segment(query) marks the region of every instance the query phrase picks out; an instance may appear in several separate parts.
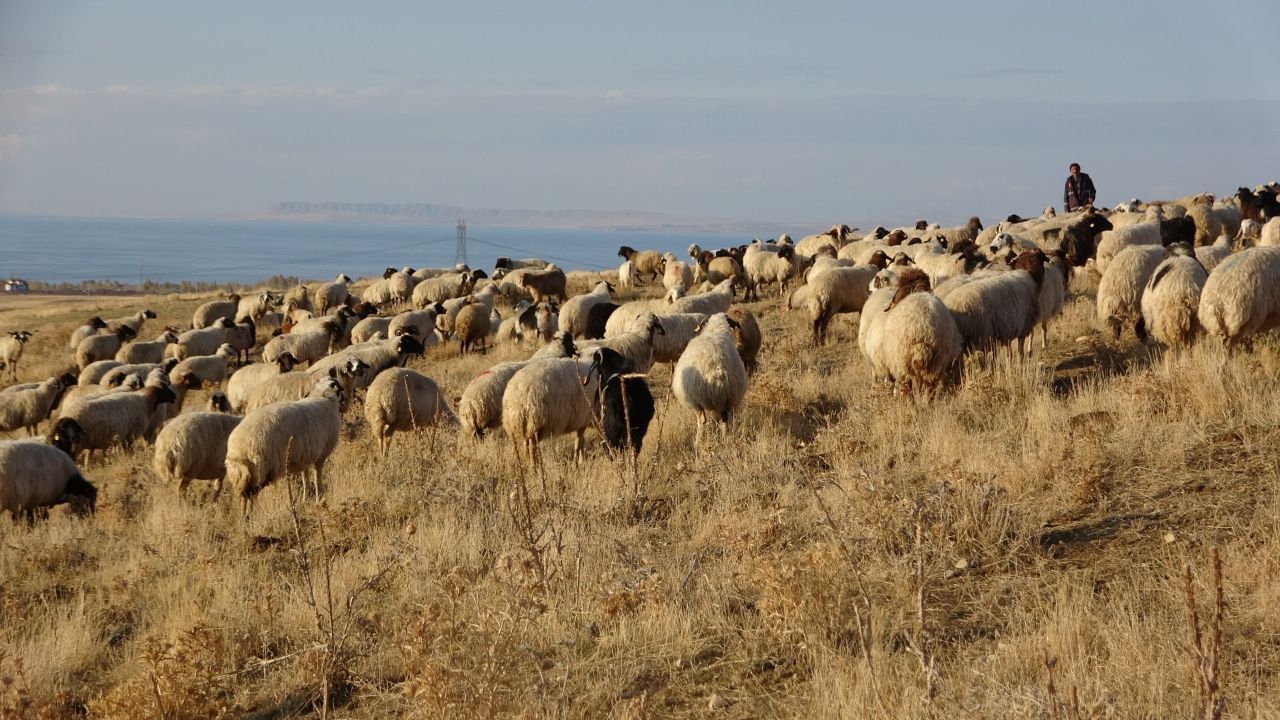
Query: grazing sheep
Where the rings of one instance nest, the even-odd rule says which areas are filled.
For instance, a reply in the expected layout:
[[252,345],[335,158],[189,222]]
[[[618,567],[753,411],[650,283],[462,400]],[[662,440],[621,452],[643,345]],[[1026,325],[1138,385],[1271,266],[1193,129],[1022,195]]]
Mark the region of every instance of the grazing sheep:
[[708,291],[675,299],[658,310],[662,313],[683,313],[696,312],[710,315],[727,312],[734,298],[734,281],[730,279],[725,279]]
[[520,286],[523,290],[527,290],[535,303],[554,297],[563,302],[567,299],[565,273],[555,265],[548,265],[544,270],[526,270],[520,278]]
[[753,244],[747,248],[742,263],[747,280],[745,300],[759,299],[759,286],[777,282],[779,289],[779,297],[783,296],[790,279],[798,275],[800,267],[793,248],[789,246],[782,246],[775,254]]
[[172,376],[188,375],[198,380],[200,384],[216,383],[220,386],[227,377],[231,361],[236,358],[237,352],[230,344],[222,344],[214,355],[190,357],[179,362],[171,371]]
[[178,494],[183,496],[192,479],[214,480],[212,499],[216,500],[221,492],[226,470],[225,465],[228,439],[243,417],[222,412],[193,412],[180,415],[164,426],[156,437],[152,467],[159,478],[172,483],[176,481]]
[[654,362],[655,336],[663,334],[665,330],[652,312],[648,312],[632,324],[632,331],[578,346],[580,353],[603,347],[609,348],[620,354],[626,361],[620,371],[634,373],[647,373]]
[[600,423],[606,447],[616,452],[630,452],[630,458],[638,457],[648,428],[655,414],[654,398],[644,376],[612,373],[601,384],[600,397],[597,403],[600,408]]
[[648,275],[651,282],[663,275],[665,267],[665,258],[656,251],[651,250],[637,251],[630,247],[624,245],[619,248],[618,256],[631,263],[637,280],[641,275]]
[[664,267],[663,284],[666,289],[670,290],[677,287],[686,292],[693,286],[694,282],[693,270],[689,264],[678,260],[673,253],[664,253]]
[[210,301],[199,306],[193,314],[192,329],[200,329],[212,327],[220,319],[226,319],[230,324],[234,324],[241,297],[235,293],[230,293],[224,300]]
[[0,510],[7,510],[16,517],[20,512],[33,519],[35,509],[66,503],[83,503],[91,513],[95,508],[97,489],[82,476],[69,454],[58,447],[30,440],[0,441]]
[[[1127,226],[1102,233],[1097,249],[1095,264],[1099,273],[1104,276],[1112,259],[1120,252],[1129,246],[1156,246],[1162,248],[1161,223],[1159,218]],[[1147,217],[1152,217],[1150,211]]]
[[1211,273],[1217,265],[1232,253],[1232,242],[1230,237],[1222,234],[1213,244],[1194,248],[1195,255],[1207,273]]
[[226,398],[232,410],[236,412],[242,412],[245,404],[253,389],[262,384],[291,371],[298,363],[296,358],[286,352],[277,357],[274,362],[251,365],[242,367],[232,374],[225,387]]
[[285,475],[303,473],[303,500],[307,497],[306,475],[313,474],[312,487],[317,498],[321,490],[323,467],[339,440],[342,423],[342,390],[335,381],[327,377],[317,380],[308,398],[272,404],[252,411],[232,431],[228,439],[225,464],[227,480],[232,483],[241,499],[246,523],[257,493]]
[[68,348],[70,351],[74,352],[81,341],[86,338],[97,334],[98,330],[107,328],[108,326],[104,320],[97,316],[94,316],[83,325],[74,330],[70,337]]
[[412,336],[406,335],[351,346],[316,363],[307,371],[313,375],[348,364],[350,360],[359,360],[367,369],[355,377],[348,389],[349,394],[366,387],[380,372],[395,366],[403,366],[410,355],[421,356],[425,349],[424,344]]
[[599,415],[597,405],[601,379],[618,372],[623,362],[621,356],[606,348],[596,348],[588,359],[548,359],[527,364],[513,375],[507,385],[502,402],[502,424],[507,433],[517,444],[517,455],[523,447],[531,463],[540,464],[539,443],[556,435],[576,433],[574,458],[585,458],[585,432]]
[[179,335],[178,342],[166,347],[166,353],[179,360],[189,357],[213,354],[220,346],[228,341],[229,331],[236,327],[233,320],[223,317],[219,317],[206,327],[185,331]]
[[48,378],[30,389],[10,390],[0,394],[0,431],[11,432],[20,428],[26,428],[28,435],[36,435],[39,424],[49,417],[68,387],[70,387],[69,376]]
[[449,274],[419,282],[413,291],[412,296],[413,306],[419,309],[426,308],[449,299],[465,296],[471,292],[474,282],[472,274],[468,272]]
[[140,334],[141,328],[147,319],[153,319],[157,317],[156,313],[149,309],[145,309],[133,314],[126,316],[106,320],[106,327],[117,328],[123,326],[128,326],[134,331],[135,335]]
[[380,374],[369,386],[365,400],[365,417],[384,457],[388,452],[394,432],[442,424],[456,425],[458,420],[448,405],[447,400],[433,379],[414,370],[402,368],[394,368]]
[[709,421],[728,424],[744,400],[748,377],[744,364],[735,344],[734,328],[739,324],[722,312],[708,318],[697,336],[688,345],[676,364],[672,374],[672,387],[675,398],[698,415],[698,425],[696,443],[700,444],[704,426]]
[[1197,316],[1201,292],[1209,274],[1196,258],[1190,246],[1184,243],[1178,243],[1169,247],[1167,257],[1156,267],[1141,297],[1141,317],[1146,330],[1155,340],[1172,349],[1189,346],[1194,340],[1199,331]]
[[351,331],[351,340],[353,344],[363,343],[378,338],[384,339],[391,336],[390,323],[393,317],[370,316],[359,321]]
[[128,326],[121,326],[112,334],[90,336],[82,340],[76,348],[75,357],[78,368],[82,371],[90,364],[97,361],[114,358],[122,344],[134,338],[136,333]]
[[279,402],[297,400],[308,396],[315,386],[316,382],[328,376],[344,388],[344,402],[343,411],[353,397],[351,391],[358,378],[362,377],[368,369],[368,364],[355,358],[347,358],[344,362],[321,372],[289,372],[268,378],[247,391],[241,409],[245,414],[265,406]]
[[825,232],[805,237],[795,244],[795,251],[797,255],[812,257],[817,255],[823,248],[828,248],[837,253],[848,241],[854,231],[847,225],[842,224],[834,226]]
[[299,363],[309,363],[314,364],[329,354],[333,346],[333,342],[340,329],[337,324],[331,320],[325,320],[319,328],[308,331],[299,332],[295,331],[272,338],[262,349],[262,361],[268,363],[275,362],[284,352],[293,355]]
[[952,372],[963,348],[963,341],[953,315],[940,299],[929,292],[928,275],[916,269],[908,269],[899,276],[899,284],[885,309],[877,347],[871,348],[867,355],[879,358],[888,376],[894,379],[897,389],[930,393],[943,384]]
[[164,332],[153,341],[133,341],[122,346],[118,351],[115,357],[117,361],[127,364],[148,363],[160,363],[164,358],[164,351],[169,344],[178,342],[178,334],[174,328],[166,328]]
[[23,353],[25,344],[29,340],[33,333],[29,331],[22,330],[18,331],[10,331],[7,337],[0,337],[0,370],[8,369],[11,380],[17,382],[17,365]]
[[455,318],[454,331],[460,343],[460,353],[465,355],[469,350],[473,350],[478,342],[482,354],[488,352],[487,340],[493,326],[491,320],[491,313],[483,304],[474,303],[467,305],[460,310]]
[[[708,316],[701,313],[672,313],[654,316],[663,329],[662,334],[655,334],[652,339],[653,355],[653,362],[675,363],[689,343],[697,334],[698,329]],[[622,331],[606,337],[615,337],[647,327],[649,315],[645,315],[638,318]]]
[[320,315],[326,314],[331,310],[345,305],[349,296],[349,285],[354,281],[345,274],[338,274],[334,281],[325,283],[319,286],[314,293],[314,307]]
[[103,360],[92,363],[79,372],[76,384],[80,387],[86,387],[97,386],[105,375],[112,370],[125,364],[115,360]]
[[544,260],[536,258],[529,258],[516,260],[506,257],[500,257],[495,260],[495,269],[511,270],[528,269],[544,269],[549,263]]
[[94,397],[82,398],[66,404],[54,426],[54,432],[74,421],[84,432],[72,449],[77,453],[83,452],[86,457],[94,450],[104,451],[118,443],[130,448],[136,439],[144,436],[150,426],[153,413],[159,405],[174,402],[176,395],[167,387],[148,386],[134,392],[110,392]]
[[1142,244],[1127,247],[1117,254],[1103,275],[1098,287],[1096,301],[1098,320],[1111,329],[1113,338],[1118,340],[1125,324],[1129,322],[1135,322],[1135,331],[1140,340],[1146,338],[1145,328],[1138,322],[1141,318],[1141,296],[1156,268],[1165,257],[1165,248],[1159,245]]
[[[390,319],[386,326],[386,337],[396,337],[402,335],[410,335],[422,341],[434,343],[437,319],[446,309],[439,302],[426,306],[422,309],[412,310],[400,313]],[[351,335],[354,341],[355,335],[354,329]]]
[[167,374],[180,362],[176,359],[170,358],[158,363],[145,363],[123,364],[112,368],[102,375],[98,384],[105,387],[118,387],[127,383],[130,378],[134,378],[139,386],[153,371],[158,369]]
[[860,312],[870,293],[870,283],[881,268],[873,265],[850,267],[839,267],[826,270],[814,277],[806,284],[809,288],[807,303],[815,348],[825,344],[828,325],[836,314]]
[[499,287],[493,283],[487,283],[471,294],[461,297],[448,299],[439,305],[444,309],[437,316],[435,325],[442,338],[451,337],[455,332],[455,323],[458,312],[465,306],[475,303],[482,304],[485,308],[485,312],[492,313],[495,299],[501,295]]
[[1198,319],[1207,334],[1220,338],[1229,351],[1242,341],[1247,341],[1256,333],[1280,326],[1280,247],[1265,246],[1245,249],[1226,258],[1209,274],[1202,291],[1198,311]]
[[609,302],[613,296],[614,289],[612,285],[606,281],[600,281],[590,292],[572,297],[560,306],[558,322],[558,326],[561,331],[569,332],[576,337],[581,337],[586,333],[588,315],[592,307],[600,304]]
[[571,335],[559,332],[557,338],[542,348],[528,361],[500,363],[479,374],[468,384],[460,400],[458,414],[464,433],[477,437],[483,437],[485,431],[499,427],[502,423],[502,402],[507,385],[516,372],[532,362],[548,359],[573,358],[577,352]]
[[1008,345],[1012,357],[1012,342],[1017,339],[1021,355],[1025,350],[1025,340],[1034,330],[1038,317],[1040,302],[1040,288],[1043,283],[1044,265],[1039,252],[1024,251],[1015,261],[1015,271],[988,271],[983,274],[951,278],[934,291],[952,313],[965,345],[966,352],[994,351],[1001,345]]

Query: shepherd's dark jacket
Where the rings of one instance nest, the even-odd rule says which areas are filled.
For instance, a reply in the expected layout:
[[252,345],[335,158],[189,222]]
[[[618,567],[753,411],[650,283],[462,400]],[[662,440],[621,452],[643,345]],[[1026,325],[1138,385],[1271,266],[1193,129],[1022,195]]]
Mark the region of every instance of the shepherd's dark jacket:
[[1065,184],[1064,195],[1064,209],[1069,212],[1093,203],[1096,198],[1096,190],[1092,181],[1088,174],[1080,172],[1078,183],[1074,176],[1068,176]]

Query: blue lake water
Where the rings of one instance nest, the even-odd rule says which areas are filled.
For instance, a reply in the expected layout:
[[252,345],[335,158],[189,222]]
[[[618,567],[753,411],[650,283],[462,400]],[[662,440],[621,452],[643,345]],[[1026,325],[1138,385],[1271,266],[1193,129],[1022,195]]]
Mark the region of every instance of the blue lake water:
[[[454,264],[457,234],[452,226],[400,225],[270,221],[68,218],[0,215],[0,278],[14,277],[51,283],[103,280],[136,283],[140,280],[253,283],[277,275],[328,280],[341,271],[355,277],[379,274],[388,266],[440,267]],[[617,268],[619,245],[673,252],[682,257],[689,243],[718,247],[748,242],[751,238],[737,235],[468,226],[468,261],[472,267],[491,268],[497,257],[543,257],[569,270]]]

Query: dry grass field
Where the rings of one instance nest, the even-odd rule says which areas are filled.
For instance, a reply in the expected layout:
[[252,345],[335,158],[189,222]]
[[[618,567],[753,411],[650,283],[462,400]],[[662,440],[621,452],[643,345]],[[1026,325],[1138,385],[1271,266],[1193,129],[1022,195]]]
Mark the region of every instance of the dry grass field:
[[[780,311],[776,297],[750,305],[766,334],[758,373],[750,381],[745,409],[726,435],[694,448],[695,418],[671,399],[669,366],[650,374],[659,410],[635,469],[598,451],[575,467],[568,438],[550,444],[542,471],[522,469],[504,435],[475,442],[447,429],[398,436],[385,460],[370,436],[358,401],[346,416],[343,441],[327,466],[324,499],[303,503],[286,483],[265,489],[246,528],[233,491],[211,504],[198,480],[185,501],[153,475],[149,447],[114,453],[83,471],[99,490],[97,514],[82,518],[63,505],[32,524],[0,516],[0,717],[339,717],[1110,718],[1202,718],[1224,701],[1226,718],[1280,717],[1280,345],[1271,337],[1230,358],[1208,344],[1176,357],[1142,347],[1131,334],[1114,344],[1094,329],[1092,289],[1079,282],[1050,332],[1049,347],[1019,365],[987,371],[972,366],[966,383],[926,404],[874,384],[856,346],[856,314],[833,322],[829,344],[815,352],[803,313]],[[166,324],[187,325],[200,297],[0,299],[0,329],[35,328],[19,380],[45,378],[67,365],[66,337],[87,316],[150,308],[160,313],[141,332],[149,340]],[[468,381],[491,364],[531,353],[511,346],[460,359],[455,342],[409,364],[436,379],[455,405]]]

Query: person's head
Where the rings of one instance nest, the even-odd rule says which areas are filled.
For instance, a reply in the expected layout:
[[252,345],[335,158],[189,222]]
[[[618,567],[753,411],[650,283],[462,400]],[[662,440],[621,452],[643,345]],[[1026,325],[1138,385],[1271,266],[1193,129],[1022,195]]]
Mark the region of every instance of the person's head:
[[1076,176],[1080,174],[1081,168],[1078,163],[1072,163],[1069,167],[1069,171],[1072,176]]

